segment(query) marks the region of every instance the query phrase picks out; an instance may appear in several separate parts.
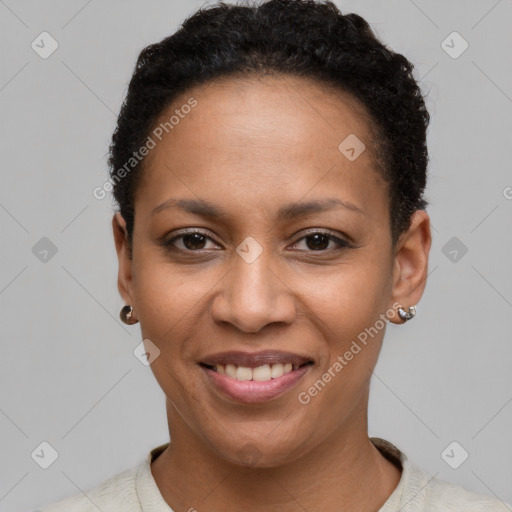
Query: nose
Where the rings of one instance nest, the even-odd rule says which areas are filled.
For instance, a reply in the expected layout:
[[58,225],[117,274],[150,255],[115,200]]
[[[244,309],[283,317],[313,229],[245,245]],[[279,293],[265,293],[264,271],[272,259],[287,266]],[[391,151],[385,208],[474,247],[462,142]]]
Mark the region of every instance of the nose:
[[215,296],[211,308],[212,319],[217,323],[227,323],[235,326],[238,330],[249,333],[256,333],[271,323],[291,324],[296,317],[296,303],[292,289],[286,281],[286,277],[278,272],[278,265],[271,265],[271,256],[266,257],[271,251],[264,251],[256,260],[249,263],[237,255],[234,256],[231,269],[220,282],[218,292]]

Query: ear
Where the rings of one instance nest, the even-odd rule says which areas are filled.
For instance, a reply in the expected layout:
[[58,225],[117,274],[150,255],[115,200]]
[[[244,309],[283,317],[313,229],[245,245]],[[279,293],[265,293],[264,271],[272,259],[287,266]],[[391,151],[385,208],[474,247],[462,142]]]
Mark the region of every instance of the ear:
[[430,218],[424,210],[416,210],[411,217],[411,223],[407,232],[403,233],[397,244],[394,261],[392,294],[394,315],[390,319],[393,323],[400,324],[404,322],[397,313],[400,306],[407,311],[409,307],[417,304],[424,292],[428,271],[428,260],[431,242]]
[[115,245],[118,258],[119,267],[118,272],[118,289],[121,296],[127,305],[133,305],[132,279],[132,261],[129,257],[129,250],[128,239],[125,221],[120,212],[116,212],[113,217],[112,222]]

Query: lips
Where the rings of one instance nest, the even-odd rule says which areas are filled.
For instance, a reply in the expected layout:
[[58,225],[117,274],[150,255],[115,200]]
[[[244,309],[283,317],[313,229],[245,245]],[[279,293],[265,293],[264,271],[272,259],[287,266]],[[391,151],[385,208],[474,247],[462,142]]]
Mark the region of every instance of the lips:
[[230,364],[250,368],[254,368],[265,365],[290,364],[294,367],[298,367],[310,362],[314,364],[314,360],[310,357],[294,353],[273,350],[271,351],[249,352],[233,351],[218,353],[206,356],[199,362],[206,366],[213,367],[220,365],[225,365]]
[[208,380],[221,395],[241,403],[253,404],[275,399],[287,392],[297,385],[314,364],[313,359],[308,356],[287,352],[271,350],[273,351],[250,352],[234,351],[219,353],[204,357],[199,363]]

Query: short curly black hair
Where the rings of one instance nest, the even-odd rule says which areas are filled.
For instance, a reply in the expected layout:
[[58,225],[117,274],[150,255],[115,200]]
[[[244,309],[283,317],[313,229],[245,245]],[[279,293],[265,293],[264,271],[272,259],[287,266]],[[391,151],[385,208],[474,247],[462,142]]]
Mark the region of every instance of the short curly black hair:
[[[378,148],[376,166],[389,187],[392,247],[396,245],[400,234],[409,228],[411,215],[415,210],[425,209],[428,203],[423,197],[427,175],[428,156],[426,134],[430,118],[418,85],[412,74],[414,66],[404,56],[389,49],[379,41],[364,18],[353,13],[343,15],[333,2],[309,0],[270,0],[262,3],[228,4],[222,2],[201,8],[185,21],[174,34],[143,49],[138,58],[110,145],[109,166],[114,198],[126,222],[130,253],[132,248],[135,213],[135,194],[141,175],[144,159],[134,162],[132,157],[143,146],[161,113],[180,95],[192,87],[218,78],[254,74],[273,74],[305,77],[350,94],[362,103],[372,119],[373,147]],[[127,172],[127,163],[131,158],[133,168]]]

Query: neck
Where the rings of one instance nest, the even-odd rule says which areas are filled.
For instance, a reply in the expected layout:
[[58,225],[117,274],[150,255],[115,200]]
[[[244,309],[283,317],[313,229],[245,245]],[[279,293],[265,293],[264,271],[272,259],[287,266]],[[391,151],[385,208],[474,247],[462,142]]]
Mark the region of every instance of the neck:
[[291,462],[270,468],[255,468],[234,464],[215,453],[191,431],[178,414],[172,415],[168,404],[168,412],[171,428],[171,444],[151,465],[151,470],[162,496],[173,510],[211,510],[227,512],[238,510],[242,507],[257,512],[294,512],[298,510],[321,510],[325,512],[362,512],[379,509],[386,501],[398,484],[402,472],[384,457],[368,438],[365,413],[357,428],[341,428],[335,431],[311,452]]

